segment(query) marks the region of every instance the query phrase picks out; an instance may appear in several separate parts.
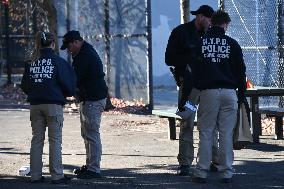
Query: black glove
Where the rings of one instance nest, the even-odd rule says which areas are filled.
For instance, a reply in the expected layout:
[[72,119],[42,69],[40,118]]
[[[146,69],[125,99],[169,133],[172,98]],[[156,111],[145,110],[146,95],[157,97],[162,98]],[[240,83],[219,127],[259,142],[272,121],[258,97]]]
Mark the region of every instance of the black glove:
[[170,70],[176,82],[176,85],[179,86],[181,85],[181,80],[180,82],[179,76],[175,68],[171,67],[170,66]]
[[193,82],[191,73],[187,72],[186,71],[187,75],[186,73],[181,79],[180,77],[181,85],[179,89],[179,100],[178,105],[179,111],[184,111],[185,109],[184,110],[184,105],[185,105],[192,90],[193,86]]
[[245,100],[245,96],[244,92],[239,91],[237,95],[238,99],[238,104],[244,103],[246,99]]

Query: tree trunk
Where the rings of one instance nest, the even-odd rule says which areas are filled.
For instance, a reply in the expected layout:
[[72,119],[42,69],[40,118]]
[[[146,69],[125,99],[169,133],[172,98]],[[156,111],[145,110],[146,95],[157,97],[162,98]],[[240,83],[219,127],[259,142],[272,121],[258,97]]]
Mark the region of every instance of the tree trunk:
[[181,23],[185,23],[189,22],[189,1],[191,0],[180,0],[180,4],[181,16]]

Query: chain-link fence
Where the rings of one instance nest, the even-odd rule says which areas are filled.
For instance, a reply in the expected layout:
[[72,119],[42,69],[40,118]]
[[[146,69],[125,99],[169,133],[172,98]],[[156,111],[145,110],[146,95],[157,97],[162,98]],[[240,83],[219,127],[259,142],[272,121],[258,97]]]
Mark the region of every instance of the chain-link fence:
[[[111,95],[122,98],[130,99],[135,98],[142,98],[146,101],[150,101],[151,77],[151,49],[149,49],[151,42],[149,36],[151,37],[150,25],[147,19],[147,14],[151,12],[148,6],[150,0],[65,0],[57,1],[20,0],[16,1],[9,1],[8,14],[9,12],[9,23],[5,17],[5,6],[1,3],[0,36],[0,72],[3,64],[8,60],[12,66],[12,73],[18,73],[15,69],[21,70],[25,61],[29,58],[28,54],[33,47],[33,37],[35,32],[42,29],[46,30],[50,28],[52,16],[56,15],[56,28],[59,38],[59,47],[61,42],[62,37],[66,31],[73,29],[79,30],[86,40],[94,45],[103,60]],[[219,0],[223,4],[226,11],[228,11],[232,19],[228,32],[228,34],[237,40],[242,47],[247,68],[247,74],[248,78],[254,85],[283,87],[283,74],[284,70],[283,57],[283,43],[284,38],[283,31],[284,22],[283,11],[283,0]],[[278,106],[281,101],[278,97],[266,97],[261,99],[260,103],[264,106]],[[41,2],[51,2],[55,8],[55,14],[48,14],[53,11],[47,11],[46,6]],[[61,55],[67,56],[66,54],[61,51]]]
[[[232,21],[227,32],[227,34],[231,36],[237,40],[243,49],[244,58],[247,68],[247,77],[255,86],[279,87],[283,87],[283,73],[284,69],[283,60],[283,47],[282,42],[284,38],[283,33],[283,4],[282,0],[223,0],[222,2],[226,11],[230,14]],[[279,97],[264,97],[260,99],[260,106],[276,106],[281,105]]]
[[[106,78],[109,88],[110,95],[120,98],[124,98],[129,100],[142,98],[144,102],[151,104],[150,89],[151,87],[149,73],[151,73],[150,63],[151,53],[149,53],[150,41],[151,34],[148,30],[149,26],[147,14],[150,14],[149,5],[150,1],[140,0],[105,0],[101,1],[95,0],[64,0],[60,1],[54,1],[58,16],[58,35],[61,43],[62,37],[67,30],[79,30],[84,39],[95,47],[103,61],[106,74]],[[64,57],[64,52],[60,52]]]

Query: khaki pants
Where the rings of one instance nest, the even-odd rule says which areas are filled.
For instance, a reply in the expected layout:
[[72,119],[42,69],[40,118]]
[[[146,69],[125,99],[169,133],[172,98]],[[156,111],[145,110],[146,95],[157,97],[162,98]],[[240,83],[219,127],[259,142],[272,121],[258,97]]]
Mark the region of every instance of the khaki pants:
[[88,170],[95,172],[100,173],[100,164],[102,152],[102,147],[100,135],[100,130],[101,116],[106,104],[106,99],[102,99],[104,100],[92,101],[85,101],[80,103],[80,111],[81,131],[81,135],[84,140],[86,152],[86,163]]
[[212,158],[212,150],[213,136],[214,132],[217,128],[219,132],[219,164],[218,168],[221,173],[221,178],[231,178],[233,175],[233,170],[232,166],[233,162],[233,131],[236,123],[237,115],[237,98],[236,91],[232,89],[208,89],[200,92],[200,99],[198,115],[198,123],[197,127],[199,131],[199,139],[200,137],[199,145],[198,160],[196,169],[194,173],[195,176],[205,178],[207,177],[207,172],[210,167],[210,162]]
[[62,147],[62,138],[63,116],[63,108],[61,105],[49,104],[42,104],[38,105],[31,105],[30,110],[30,116],[32,131],[32,137],[30,153],[31,176],[31,180],[36,180],[41,179],[42,175],[42,169],[43,167],[42,158],[45,135],[46,128],[48,128],[49,152],[49,169],[51,176],[51,180],[57,180],[63,178],[62,151],[61,153]]
[[[193,114],[186,120],[182,120],[180,125],[179,142],[179,153],[177,158],[178,158],[179,165],[191,165],[193,161],[194,157],[194,149],[193,142],[194,144],[193,134],[194,124],[195,114]],[[218,138],[217,131],[214,136],[214,142],[212,148],[212,158],[213,156],[212,162],[217,163],[218,163]],[[190,94],[189,99],[193,104],[197,105],[199,102],[199,95],[200,91],[194,88],[193,88]]]

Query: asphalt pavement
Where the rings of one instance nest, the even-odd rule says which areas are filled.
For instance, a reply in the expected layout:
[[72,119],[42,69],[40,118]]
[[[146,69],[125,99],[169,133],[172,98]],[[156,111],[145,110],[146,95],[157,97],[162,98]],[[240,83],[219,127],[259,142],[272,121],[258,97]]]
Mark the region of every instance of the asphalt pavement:
[[[44,183],[36,184],[30,184],[28,176],[19,176],[18,171],[21,166],[29,164],[29,152],[31,136],[31,130],[28,110],[7,110],[2,109],[0,112],[0,189],[35,189],[66,188],[70,189],[105,188],[121,188],[125,189],[132,188],[160,188],[195,189],[199,188],[208,189],[230,188],[237,189],[256,189],[269,188],[273,189],[284,188],[284,140],[274,140],[272,135],[261,136],[260,144],[254,144],[249,146],[245,149],[235,151],[235,160],[234,164],[235,172],[233,183],[227,184],[221,184],[217,173],[209,173],[209,182],[206,184],[198,184],[190,182],[190,176],[182,177],[176,175],[178,165],[176,157],[178,150],[178,140],[170,140],[166,137],[168,128],[166,119],[162,119],[151,115],[116,114],[104,113],[102,120],[101,132],[103,148],[103,153],[101,165],[103,178],[99,179],[85,180],[76,179],[72,171],[85,163],[85,153],[83,141],[80,135],[79,114],[64,114],[63,143],[63,161],[66,174],[73,178],[69,184],[54,185],[50,183],[50,177],[48,173],[48,142],[46,137],[43,159],[44,167],[44,173],[47,178]],[[198,143],[198,134],[195,129],[195,151],[197,151]]]

